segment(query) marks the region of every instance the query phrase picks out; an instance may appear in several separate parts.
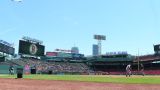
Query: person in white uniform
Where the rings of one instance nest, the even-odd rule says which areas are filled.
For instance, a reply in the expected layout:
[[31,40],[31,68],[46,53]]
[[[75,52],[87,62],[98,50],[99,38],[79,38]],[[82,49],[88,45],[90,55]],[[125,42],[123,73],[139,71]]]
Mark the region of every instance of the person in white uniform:
[[126,66],[126,77],[130,76],[129,77],[132,75],[131,74],[131,65],[130,64]]

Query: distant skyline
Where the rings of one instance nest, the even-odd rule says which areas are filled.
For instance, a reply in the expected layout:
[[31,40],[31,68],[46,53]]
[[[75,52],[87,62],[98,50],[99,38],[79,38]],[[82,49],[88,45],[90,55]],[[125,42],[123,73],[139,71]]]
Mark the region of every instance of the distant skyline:
[[15,43],[16,53],[18,53],[18,47],[19,41],[23,36],[27,36],[38,39],[43,41],[43,43],[46,47],[46,51],[53,51],[57,48],[66,49],[70,49],[75,46],[79,48],[80,53],[84,53],[86,55],[92,55],[92,45],[97,43],[97,41],[93,39],[93,35],[96,34],[102,35],[106,35],[106,40],[102,42],[102,54],[105,54],[107,52],[111,52],[126,51],[130,54],[137,55],[139,49],[139,54],[141,55],[154,53],[153,44],[160,44],[160,0],[22,0],[22,2],[14,2],[11,0],[0,0],[0,39],[4,40],[10,43]]

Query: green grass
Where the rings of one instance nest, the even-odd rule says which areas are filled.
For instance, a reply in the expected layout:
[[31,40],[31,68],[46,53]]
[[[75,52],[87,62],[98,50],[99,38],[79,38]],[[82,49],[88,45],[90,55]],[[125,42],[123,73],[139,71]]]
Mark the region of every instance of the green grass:
[[[22,76],[26,79],[30,79],[43,80],[57,80],[72,81],[77,81],[92,82],[98,82],[105,83],[103,82],[112,83],[123,83],[127,84],[125,83],[130,84],[160,84],[160,76],[137,76],[127,77],[127,78],[124,76],[112,76],[114,75],[110,76],[106,75],[107,76],[93,75],[26,75]],[[0,78],[16,78],[16,75],[12,76],[13,75],[0,75]]]

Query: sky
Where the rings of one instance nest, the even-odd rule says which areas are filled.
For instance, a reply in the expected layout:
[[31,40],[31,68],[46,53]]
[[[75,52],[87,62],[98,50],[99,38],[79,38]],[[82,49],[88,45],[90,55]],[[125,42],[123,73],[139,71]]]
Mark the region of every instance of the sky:
[[4,40],[10,43],[14,43],[15,49],[18,54],[18,50],[19,40],[24,36],[35,38],[43,41],[43,45],[45,45],[45,51],[53,51],[57,48],[64,49],[71,49],[71,47],[76,46],[79,48],[80,52],[86,55],[92,55],[92,45],[97,43],[97,41],[93,39],[93,35],[97,34],[106,36],[106,40],[102,42],[102,53],[110,52],[127,51],[129,54],[136,55],[138,54],[138,50],[140,55],[150,54],[154,53],[153,45],[160,44],[160,0],[22,0],[22,2],[17,2],[10,0],[0,0],[0,39]]

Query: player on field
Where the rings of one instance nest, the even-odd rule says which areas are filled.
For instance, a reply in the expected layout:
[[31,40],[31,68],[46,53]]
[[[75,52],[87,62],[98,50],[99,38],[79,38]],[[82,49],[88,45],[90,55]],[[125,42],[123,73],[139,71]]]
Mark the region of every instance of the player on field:
[[9,70],[10,75],[14,75],[14,69],[13,65],[10,65]]
[[130,76],[129,77],[132,75],[131,74],[131,65],[130,64],[126,66],[126,77]]
[[144,68],[143,64],[140,64],[140,72],[144,77]]

